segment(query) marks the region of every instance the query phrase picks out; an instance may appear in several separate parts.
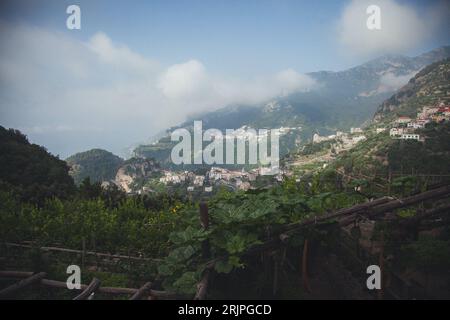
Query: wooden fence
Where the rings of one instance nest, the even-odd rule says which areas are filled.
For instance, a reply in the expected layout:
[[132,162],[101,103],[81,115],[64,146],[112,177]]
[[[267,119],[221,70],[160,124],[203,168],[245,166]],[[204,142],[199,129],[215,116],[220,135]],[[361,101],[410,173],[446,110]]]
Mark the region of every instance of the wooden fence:
[[[350,207],[341,209],[334,212],[319,216],[315,216],[297,223],[284,225],[281,232],[264,243],[249,248],[243,255],[252,255],[276,247],[283,246],[286,240],[294,233],[299,232],[306,227],[315,227],[330,221],[335,221],[341,226],[346,226],[362,218],[373,219],[388,212],[432,200],[436,200],[444,198],[450,198],[450,185],[440,187],[400,199],[384,197]],[[147,282],[140,288],[123,288],[101,287],[101,281],[94,278],[89,285],[81,285],[82,292],[74,299],[90,299],[97,292],[112,294],[127,294],[131,295],[130,299],[140,299],[147,297],[161,299],[170,299],[179,298],[179,295],[162,291],[152,290],[152,282]],[[0,271],[0,277],[13,278],[18,278],[23,280],[0,291],[0,298],[6,297],[31,285],[38,283],[45,286],[61,288],[67,288],[66,283],[53,280],[45,279],[46,274],[42,272],[38,273],[13,271]],[[202,300],[207,297],[208,288],[211,283],[210,279],[214,272],[214,264],[228,257],[224,256],[215,258],[206,263],[206,267],[198,284],[194,299]],[[204,202],[200,204],[200,223],[205,230],[209,227],[209,220],[208,207]],[[418,219],[444,211],[448,211],[450,207],[448,203],[429,211],[420,213],[413,219]],[[202,256],[207,259],[210,255],[208,239],[202,245]],[[62,250],[66,252],[81,253],[77,250],[49,247],[44,247],[45,250]],[[110,257],[114,255],[90,252],[87,254],[102,255]],[[307,278],[307,271],[304,265],[303,275]],[[115,256],[121,258],[129,259],[129,256]],[[11,246],[23,246],[16,244],[7,244]],[[134,257],[134,259],[141,260],[142,258]]]

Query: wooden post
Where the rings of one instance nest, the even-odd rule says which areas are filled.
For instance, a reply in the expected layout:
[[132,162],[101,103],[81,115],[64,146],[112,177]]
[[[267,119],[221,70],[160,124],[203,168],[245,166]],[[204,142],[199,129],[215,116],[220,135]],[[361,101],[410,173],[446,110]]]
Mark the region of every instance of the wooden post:
[[77,296],[72,300],[85,300],[89,298],[100,286],[100,280],[96,278],[93,278],[93,279],[89,285]]
[[139,300],[146,296],[150,295],[152,283],[151,282],[147,282],[140,288],[138,290],[129,300]]
[[203,300],[206,298],[207,290],[209,282],[209,278],[211,273],[211,271],[208,267],[203,273],[202,279],[201,280],[197,285],[197,290],[194,300]]
[[37,282],[39,282],[46,276],[46,272],[40,272],[20,281],[20,282],[14,284],[0,291],[0,298],[6,297],[11,295],[18,291],[31,285]]
[[309,282],[307,267],[308,246],[308,239],[305,239],[304,244],[302,256],[302,279],[304,287],[307,291],[311,293],[312,291]]

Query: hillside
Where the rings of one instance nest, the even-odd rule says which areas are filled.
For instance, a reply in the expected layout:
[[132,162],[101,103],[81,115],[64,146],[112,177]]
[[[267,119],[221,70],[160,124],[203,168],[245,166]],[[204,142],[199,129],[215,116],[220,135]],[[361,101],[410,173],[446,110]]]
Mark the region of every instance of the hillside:
[[0,126],[0,169],[0,188],[5,191],[11,191],[23,201],[30,202],[37,204],[43,204],[46,199],[54,197],[66,198],[74,191],[75,187],[72,178],[68,175],[69,168],[65,162],[47,152],[45,148],[37,145],[29,143],[27,137],[17,130],[11,129],[6,129]]
[[129,193],[140,189],[152,178],[159,177],[159,164],[153,159],[136,158],[132,158],[123,162],[116,172],[114,179],[115,184],[121,187],[121,189]]
[[352,149],[338,156],[336,160],[333,162],[332,167],[342,171],[355,177],[364,177],[370,179],[376,179],[381,178],[380,182],[385,183],[389,178],[389,174],[396,176],[419,175],[446,175],[450,174],[450,168],[448,164],[450,163],[450,125],[448,122],[440,124],[429,124],[426,128],[418,130],[418,133],[425,137],[423,141],[392,139],[387,132],[369,135],[367,140],[359,144]]
[[71,167],[70,173],[76,184],[80,184],[84,178],[89,177],[92,182],[99,182],[113,180],[115,177],[118,169],[123,164],[124,160],[110,152],[100,149],[93,149],[91,150],[75,154],[66,159],[67,164]]
[[[310,139],[314,133],[329,134],[338,130],[347,130],[351,127],[358,126],[371,119],[378,106],[391,96],[401,83],[405,83],[409,78],[427,65],[446,58],[450,57],[450,47],[442,47],[415,57],[408,57],[397,55],[387,55],[347,70],[337,72],[327,71],[314,72],[307,74],[316,81],[316,86],[310,90],[276,98],[271,101],[257,105],[234,105],[203,114],[197,114],[178,126],[168,129],[169,132],[179,127],[191,128],[194,120],[203,120],[203,129],[216,128],[221,130],[230,129],[236,129],[245,126],[256,128],[271,128],[290,127],[301,128],[298,132],[294,132],[281,138],[281,152],[282,156],[302,145]],[[135,156],[152,157],[162,162],[163,166],[169,163],[168,156],[173,145],[167,135],[154,144],[140,145],[134,151]]]
[[418,110],[427,105],[434,105],[439,102],[441,102],[447,105],[450,103],[450,58],[445,60],[433,63],[423,69],[395,94],[380,105],[374,117],[374,121],[388,120],[400,116],[415,116]]
[[[400,126],[394,122],[400,116],[410,116],[413,122],[424,106],[448,105],[450,101],[450,58],[445,60],[429,65],[420,72],[395,94],[381,104],[374,117],[374,122],[365,132],[368,139],[354,148],[338,156],[333,165],[334,169],[342,170],[349,175],[371,177],[384,184],[387,179],[409,175],[414,176],[450,175],[450,121],[430,121],[423,127],[414,129],[414,133],[421,137],[419,141],[413,140],[394,139],[389,133],[389,128]],[[374,133],[375,129],[381,126],[388,128],[384,132]]]

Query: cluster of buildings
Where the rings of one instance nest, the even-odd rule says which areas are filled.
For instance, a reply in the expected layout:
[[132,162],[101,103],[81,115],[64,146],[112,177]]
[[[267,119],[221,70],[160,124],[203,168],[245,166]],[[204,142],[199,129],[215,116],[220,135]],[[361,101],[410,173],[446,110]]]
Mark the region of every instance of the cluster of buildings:
[[209,179],[211,181],[220,181],[218,180],[230,181],[238,179],[244,179],[250,181],[255,181],[258,174],[258,170],[257,169],[249,171],[250,172],[245,171],[244,169],[239,171],[234,171],[223,168],[217,167],[212,167],[208,173]]
[[168,184],[175,184],[173,185],[184,183],[190,183],[194,186],[203,186],[205,178],[205,176],[201,175],[197,175],[194,173],[189,171],[177,172],[165,170],[163,172],[162,171],[163,175],[159,180],[160,182],[167,185]]
[[[247,190],[252,187],[251,183],[255,181],[259,175],[267,174],[265,170],[270,170],[270,168],[258,168],[247,171],[245,169],[239,170],[232,170],[220,167],[212,167],[203,175],[198,175],[190,171],[176,172],[166,170],[162,172],[163,176],[159,178],[159,182],[168,185],[185,185],[188,192],[203,189],[204,192],[212,192],[215,187],[226,186],[234,190]],[[284,172],[280,171],[275,177],[275,180],[282,181]]]
[[347,149],[352,147],[359,142],[366,140],[366,136],[362,134],[363,130],[360,128],[351,128],[350,134],[341,131],[337,131],[336,134],[327,136],[321,136],[317,134],[317,133],[313,135],[313,143],[319,143],[325,141],[337,140],[339,143],[341,149]]
[[425,139],[419,135],[416,131],[416,129],[424,128],[427,123],[434,122],[450,121],[450,107],[443,104],[435,106],[424,106],[421,111],[418,112],[415,120],[409,117],[403,116],[396,119],[393,126],[390,130],[390,136],[394,139],[413,140],[422,141]]

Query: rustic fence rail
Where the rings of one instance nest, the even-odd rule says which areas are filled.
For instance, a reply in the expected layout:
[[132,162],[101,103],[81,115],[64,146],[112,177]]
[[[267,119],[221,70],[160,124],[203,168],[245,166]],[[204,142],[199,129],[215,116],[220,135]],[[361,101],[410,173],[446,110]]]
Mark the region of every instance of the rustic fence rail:
[[[131,295],[130,300],[137,300],[145,298],[158,299],[166,300],[171,299],[186,298],[181,295],[174,293],[163,291],[155,290],[151,288],[152,283],[148,282],[138,289],[134,288],[112,287],[100,287],[100,280],[94,278],[89,285],[81,284],[80,287],[81,293],[74,298],[77,300],[85,300],[93,293],[102,293],[114,295]],[[68,289],[66,282],[54,280],[46,279],[46,273],[36,273],[24,271],[0,271],[0,278],[9,279],[20,280],[20,281],[0,291],[0,298],[3,299],[9,297],[32,284],[38,284],[49,287],[64,289]]]
[[[250,255],[261,252],[268,249],[282,245],[289,238],[290,234],[298,232],[304,228],[310,226],[318,226],[322,223],[335,220],[341,227],[350,224],[363,217],[370,219],[401,208],[407,207],[432,200],[438,200],[444,198],[450,198],[450,184],[406,197],[401,199],[397,199],[390,197],[384,197],[350,207],[341,209],[321,216],[315,216],[297,223],[288,224],[283,227],[281,233],[262,244],[256,245],[248,249],[243,255]],[[227,258],[224,256],[210,260],[207,264],[207,268],[198,284],[195,299],[205,299],[207,296],[207,291],[211,281],[209,281],[214,269],[214,266],[217,262]],[[448,205],[443,205],[427,212],[426,215],[429,215],[444,211],[448,209]],[[204,215],[205,209],[201,211],[201,219],[205,219],[202,215]]]
[[[309,226],[320,226],[323,222],[336,221],[340,227],[350,224],[363,217],[373,219],[388,212],[432,200],[438,200],[444,198],[450,198],[450,184],[437,188],[416,194],[400,199],[396,199],[389,197],[384,197],[326,214],[312,217],[297,223],[288,224],[283,226],[280,233],[263,243],[249,248],[243,255],[251,255],[283,244],[289,238],[290,234],[298,232]],[[88,285],[81,285],[82,292],[75,298],[80,299],[86,299],[96,292],[112,294],[126,294],[131,295],[130,299],[141,299],[147,297],[159,299],[166,299],[187,298],[176,294],[154,290],[150,282],[145,283],[141,288],[123,288],[101,287],[99,279],[95,279]],[[46,273],[37,273],[18,271],[0,271],[0,278],[18,278],[23,280],[0,291],[0,298],[11,294],[36,283],[46,286],[60,288],[67,288],[66,283],[54,280],[44,279]],[[228,257],[223,256],[209,261],[200,281],[197,285],[197,289],[194,299],[206,299],[208,288],[211,284],[211,278],[214,272],[214,264]],[[84,252],[85,254],[112,258],[127,259],[158,262],[162,260],[148,258],[134,257],[93,252]],[[200,221],[203,228],[208,229],[209,223],[208,206],[203,202],[200,207]],[[54,247],[40,247],[41,250],[67,252],[80,254],[84,251]],[[448,203],[424,213],[424,217],[449,209]],[[209,257],[209,242],[205,240],[203,254],[204,258]],[[13,247],[36,248],[31,245],[9,243],[5,245]]]
[[36,246],[32,244],[18,243],[13,243],[7,242],[3,244],[7,247],[14,247],[28,249],[37,249],[43,251],[56,252],[77,254],[94,256],[100,258],[117,259],[126,260],[130,260],[142,262],[161,262],[163,259],[141,257],[116,254],[103,253],[99,252],[78,250],[74,249],[64,248],[52,246]]

